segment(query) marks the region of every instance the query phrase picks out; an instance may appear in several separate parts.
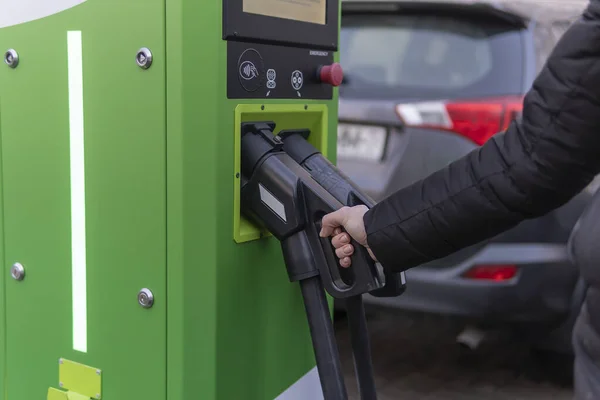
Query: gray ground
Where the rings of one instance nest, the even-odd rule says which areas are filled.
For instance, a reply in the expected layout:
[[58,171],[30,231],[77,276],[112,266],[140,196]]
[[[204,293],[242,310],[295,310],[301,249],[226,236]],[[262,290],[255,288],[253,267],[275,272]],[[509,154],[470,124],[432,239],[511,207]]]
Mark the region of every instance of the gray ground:
[[[450,319],[379,312],[369,315],[369,322],[376,379],[380,400],[399,400],[403,399],[420,400],[480,400],[539,400],[543,399],[562,400],[572,399],[569,374],[571,368],[569,360],[539,357],[531,352],[526,345],[500,338],[488,342],[474,353],[465,353],[455,344],[454,339],[460,327]],[[341,319],[336,322],[337,335],[351,400],[358,400],[346,321]]]

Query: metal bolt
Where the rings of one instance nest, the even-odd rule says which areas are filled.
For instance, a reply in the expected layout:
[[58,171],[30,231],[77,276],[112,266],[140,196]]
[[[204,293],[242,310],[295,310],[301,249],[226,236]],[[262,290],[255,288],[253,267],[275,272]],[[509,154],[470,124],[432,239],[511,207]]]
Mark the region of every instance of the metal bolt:
[[11,273],[12,278],[18,281],[22,281],[24,279],[25,275],[25,271],[23,266],[19,263],[14,263],[10,271]]
[[149,289],[145,288],[138,293],[138,301],[141,306],[145,308],[150,308],[152,307],[154,302],[154,298],[153,294]]
[[101,395],[100,394],[96,394],[96,397],[94,398],[99,399],[101,398]]
[[101,375],[101,370],[97,369],[96,372],[97,375]]
[[149,49],[144,47],[144,48],[139,49],[136,55],[136,62],[139,67],[143,69],[148,69],[152,65],[153,57],[152,53]]
[[59,359],[59,364],[63,364],[63,362],[64,362],[62,358]]
[[19,57],[17,52],[13,49],[8,49],[10,50],[7,50],[4,56],[4,61],[9,67],[13,69],[17,67],[19,62]]
[[62,387],[64,386],[63,382],[59,382],[59,386]]

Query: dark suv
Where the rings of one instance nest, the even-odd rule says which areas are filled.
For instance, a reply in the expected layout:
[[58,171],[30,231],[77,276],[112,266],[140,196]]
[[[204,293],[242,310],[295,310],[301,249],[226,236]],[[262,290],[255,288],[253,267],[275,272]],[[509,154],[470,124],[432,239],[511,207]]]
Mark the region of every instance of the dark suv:
[[[346,77],[341,87],[338,139],[338,166],[375,199],[379,200],[445,166],[483,143],[493,135],[501,132],[521,113],[523,97],[560,36],[584,8],[586,2],[572,0],[545,7],[527,2],[508,1],[491,3],[456,1],[348,1],[343,2],[340,54]],[[565,245],[573,226],[590,198],[591,188],[559,209],[541,218],[525,222],[504,234],[407,272],[408,290],[402,297],[389,299],[367,297],[369,303],[403,309],[468,317],[481,325],[525,326],[527,332],[535,332],[536,342],[557,350],[570,350],[569,335],[573,313],[578,311],[581,298],[577,269],[569,262]]]

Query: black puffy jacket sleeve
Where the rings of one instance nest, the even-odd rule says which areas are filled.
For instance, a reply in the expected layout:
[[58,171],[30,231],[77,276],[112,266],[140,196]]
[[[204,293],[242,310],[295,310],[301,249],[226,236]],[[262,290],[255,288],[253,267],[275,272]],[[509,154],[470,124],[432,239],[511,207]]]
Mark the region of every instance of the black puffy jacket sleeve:
[[426,178],[398,191],[369,210],[364,217],[368,244],[384,268],[398,272],[447,255],[512,228],[523,220],[540,216],[562,205],[586,187],[600,171],[600,0],[592,0],[581,18],[570,27],[558,43],[524,100],[522,118],[516,121],[503,133],[497,135],[476,150]]

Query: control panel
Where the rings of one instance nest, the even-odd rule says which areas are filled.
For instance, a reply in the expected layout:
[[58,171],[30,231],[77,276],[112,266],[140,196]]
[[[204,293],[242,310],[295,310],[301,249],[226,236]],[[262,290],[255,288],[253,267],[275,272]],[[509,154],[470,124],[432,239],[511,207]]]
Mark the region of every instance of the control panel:
[[229,41],[227,45],[227,94],[228,98],[277,99],[307,99],[330,100],[333,96],[333,87],[341,84],[343,77],[341,65],[334,63],[333,52],[325,50],[312,50],[307,48]]

